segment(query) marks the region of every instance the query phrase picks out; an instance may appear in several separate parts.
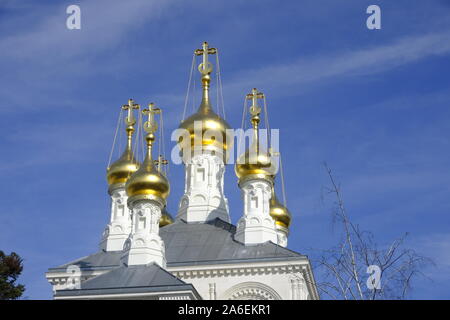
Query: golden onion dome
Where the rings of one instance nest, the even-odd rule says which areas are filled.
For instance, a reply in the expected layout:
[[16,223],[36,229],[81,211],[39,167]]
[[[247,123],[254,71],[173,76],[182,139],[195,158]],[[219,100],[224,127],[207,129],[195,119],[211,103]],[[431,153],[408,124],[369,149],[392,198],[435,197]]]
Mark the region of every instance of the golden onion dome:
[[[231,129],[228,123],[213,111],[209,97],[209,91],[211,79],[210,75],[213,69],[212,65],[208,60],[209,55],[217,53],[217,49],[209,47],[208,43],[204,42],[201,49],[194,50],[195,55],[203,57],[203,62],[197,67],[201,75],[202,90],[202,100],[198,111],[180,123],[179,129],[186,129],[189,135],[189,139],[184,135],[180,137],[179,143],[182,150],[189,150],[192,152],[201,148],[201,151],[210,151],[219,152],[226,157],[226,150],[231,149],[233,140],[231,136],[227,137],[227,129]],[[183,139],[189,140],[184,141]]]
[[[189,141],[191,150],[199,144],[201,144],[202,150],[207,151],[217,151],[219,148],[224,154],[229,147],[229,139],[227,139],[227,134],[226,130],[230,128],[229,124],[215,113],[209,105],[202,103],[198,111],[189,117],[180,124],[179,129],[185,129],[189,133],[190,141]],[[179,142],[183,146],[186,142],[181,138]],[[199,127],[201,129],[194,130]]]
[[291,221],[291,215],[289,211],[277,198],[275,193],[273,193],[270,202],[270,216],[274,219],[276,224],[285,228],[289,228]]
[[166,207],[162,208],[161,217],[159,221],[159,227],[161,228],[165,226],[173,223],[174,222],[173,218],[169,212],[168,212]]
[[107,168],[107,181],[110,186],[120,184],[124,184],[133,173],[138,170],[139,164],[135,158],[132,149],[132,136],[134,132],[134,127],[135,121],[132,114],[133,101],[131,98],[128,103],[131,104],[131,107],[127,106],[123,106],[129,108],[129,113],[128,118],[125,119],[126,124],[128,125],[126,129],[127,137],[127,145],[125,150],[121,157]]
[[170,191],[170,186],[168,181],[164,174],[159,171],[155,166],[152,157],[152,146],[155,139],[154,133],[157,129],[157,124],[154,119],[154,115],[159,109],[155,108],[152,102],[149,109],[143,110],[143,113],[149,115],[149,121],[144,123],[144,130],[148,133],[146,137],[147,145],[147,153],[145,158],[138,170],[131,175],[126,184],[125,188],[130,202],[137,198],[158,200],[164,203]]
[[[203,151],[216,151],[221,150],[224,155],[231,146],[232,140],[227,135],[227,129],[231,128],[227,122],[214,112],[210,103],[208,90],[209,84],[209,75],[204,75],[202,78],[204,88],[202,101],[197,112],[181,122],[179,128],[187,131],[191,141],[183,141],[183,136],[181,137],[179,143],[183,149],[183,146],[188,147],[193,151],[195,147],[200,147],[201,145]],[[191,145],[186,145],[187,142]]]
[[133,173],[139,169],[139,163],[137,162],[131,149],[127,147],[121,157],[110,166],[107,170],[107,180],[109,185],[124,184]]
[[169,194],[170,190],[170,186],[168,180],[163,174],[158,171],[154,165],[153,160],[147,156],[144,161],[136,172],[131,175],[126,184],[126,191],[129,198],[141,195],[144,196],[153,196],[165,200]]
[[262,150],[258,148],[257,143],[253,142],[246,152],[239,157],[235,166],[235,172],[240,181],[246,178],[253,178],[262,179],[273,180],[275,173],[276,173],[274,164],[273,163],[271,157],[267,151]]
[[256,98],[259,94],[255,88],[250,95],[254,101],[250,111],[252,115],[251,121],[253,126],[253,139],[252,143],[245,153],[240,156],[237,161],[235,167],[235,172],[240,182],[248,178],[264,179],[272,181],[276,172],[276,168],[268,151],[266,151],[260,146],[259,141],[258,125],[260,121],[259,114],[261,110],[256,104]]

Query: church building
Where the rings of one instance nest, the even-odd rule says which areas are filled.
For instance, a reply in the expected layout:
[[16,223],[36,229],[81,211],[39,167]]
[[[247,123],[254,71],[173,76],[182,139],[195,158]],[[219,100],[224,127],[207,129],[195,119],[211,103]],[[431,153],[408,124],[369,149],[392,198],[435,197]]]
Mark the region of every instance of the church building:
[[[197,111],[182,121],[178,129],[180,136],[178,145],[185,170],[184,192],[174,219],[167,211],[166,202],[171,189],[164,165],[168,162],[161,153],[155,156],[156,142],[161,146],[161,124],[162,110],[152,103],[144,110],[131,99],[122,108],[127,143],[121,157],[107,167],[108,194],[111,200],[110,219],[102,235],[98,252],[49,269],[45,276],[53,287],[54,299],[81,299],[224,300],[315,300],[319,298],[310,262],[306,256],[287,248],[291,215],[284,202],[277,199],[274,183],[284,183],[274,159],[279,156],[270,146],[264,147],[262,134],[261,125],[267,116],[264,94],[254,89],[244,97],[249,103],[247,123],[251,124],[249,145],[234,161],[234,169],[242,197],[242,209],[236,226],[231,223],[228,201],[224,192],[224,175],[235,137],[229,124],[213,108],[210,96],[211,74],[214,66],[208,59],[218,51],[205,43],[193,53],[203,59],[198,68],[201,77],[202,99]],[[137,150],[143,139],[145,143],[145,157],[140,162]],[[264,99],[264,108],[257,104]]]

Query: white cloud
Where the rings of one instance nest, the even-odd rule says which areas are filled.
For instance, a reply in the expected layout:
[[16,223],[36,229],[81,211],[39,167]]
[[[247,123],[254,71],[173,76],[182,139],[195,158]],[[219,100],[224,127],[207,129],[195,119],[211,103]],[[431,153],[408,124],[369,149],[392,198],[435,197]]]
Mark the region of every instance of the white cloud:
[[[254,86],[269,88],[290,88],[294,87],[302,89],[299,85],[316,85],[322,81],[334,78],[340,79],[347,76],[374,74],[378,73],[434,56],[450,54],[450,32],[404,37],[395,42],[381,46],[359,49],[353,49],[343,52],[315,57],[302,57],[293,62],[279,65],[272,65],[252,70],[246,70],[228,82],[233,84],[226,86],[226,92],[242,91],[242,88],[250,88]],[[299,93],[297,89],[294,93]]]
[[[276,91],[278,95],[296,95],[313,87],[317,87],[329,81],[339,81],[347,77],[375,74],[389,71],[397,67],[435,56],[446,55],[450,53],[450,32],[432,33],[425,35],[406,36],[388,44],[381,46],[353,49],[341,52],[322,55],[313,57],[309,56],[303,56],[290,63],[263,66],[257,69],[244,70],[232,76],[224,85],[224,90],[227,106],[241,106],[238,102],[246,91],[255,86],[265,91]],[[175,96],[171,93],[157,95],[162,98],[170,98],[169,102],[175,102],[179,104],[184,100],[184,96]]]
[[12,33],[12,35],[4,37],[0,42],[0,56],[14,58],[36,60],[37,64],[43,55],[51,54],[55,59],[59,60],[82,54],[92,54],[109,47],[119,41],[133,29],[137,29],[143,24],[154,19],[158,19],[166,8],[171,4],[171,0],[135,0],[130,2],[120,1],[84,1],[80,3],[82,21],[81,30],[67,30],[66,25],[66,5],[47,7],[47,11],[37,8],[37,12],[34,18],[39,21],[38,25],[33,25],[33,21],[23,27],[19,34]]

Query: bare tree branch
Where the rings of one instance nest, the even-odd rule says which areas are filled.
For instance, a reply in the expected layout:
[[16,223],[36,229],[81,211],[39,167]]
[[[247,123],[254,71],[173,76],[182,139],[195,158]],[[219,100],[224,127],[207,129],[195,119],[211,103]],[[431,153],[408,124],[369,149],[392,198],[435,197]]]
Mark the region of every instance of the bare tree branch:
[[[332,194],[335,198],[332,214],[333,226],[339,226],[342,237],[336,246],[330,249],[323,251],[317,261],[316,268],[323,277],[324,281],[316,283],[318,290],[332,299],[351,299],[355,300],[368,299],[372,300],[381,299],[405,299],[410,291],[413,280],[419,276],[424,276],[420,268],[433,263],[430,259],[419,255],[413,250],[402,247],[409,233],[406,233],[392,242],[389,246],[378,248],[372,233],[362,230],[349,219],[344,203],[341,190],[341,185],[335,179],[330,168],[324,163],[325,168],[330,182],[330,186],[323,187],[321,192],[326,191],[328,195]],[[370,276],[366,273],[368,267],[376,265],[379,269],[380,288],[369,288],[364,280]]]

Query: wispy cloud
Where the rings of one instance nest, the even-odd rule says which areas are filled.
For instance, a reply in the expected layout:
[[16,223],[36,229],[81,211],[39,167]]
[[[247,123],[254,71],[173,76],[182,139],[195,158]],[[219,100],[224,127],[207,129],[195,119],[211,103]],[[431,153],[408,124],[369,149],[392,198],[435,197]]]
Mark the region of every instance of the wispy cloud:
[[[6,23],[1,24],[3,35],[0,39],[0,67],[2,68],[0,94],[8,106],[14,106],[14,108],[1,107],[0,112],[5,113],[27,110],[57,108],[70,96],[73,97],[73,91],[81,87],[83,83],[101,75],[115,77],[126,69],[130,74],[129,67],[131,63],[123,49],[117,49],[121,44],[130,40],[130,34],[150,22],[156,25],[158,21],[166,17],[167,9],[173,4],[172,0],[136,0],[131,2],[99,0],[101,1],[80,1],[82,20],[81,30],[68,30],[65,25],[67,16],[66,9],[68,2],[62,2],[57,5],[45,3],[41,5],[31,1],[24,3],[25,8],[23,17],[16,13],[18,9],[13,5],[13,14],[5,16]],[[13,4],[7,2],[9,10]],[[75,104],[72,100],[68,103]]]
[[[253,70],[245,70],[230,81],[231,85],[226,86],[227,93],[241,91],[243,88],[250,88],[254,86],[273,89],[291,89],[295,87],[300,90],[323,83],[324,80],[341,79],[345,77],[375,74],[388,71],[397,67],[435,56],[446,55],[450,53],[450,31],[439,33],[432,33],[425,35],[406,36],[386,45],[363,48],[350,48],[345,51],[325,55],[310,57],[301,57],[290,63],[266,66]],[[286,90],[283,94],[287,93],[292,90]],[[299,94],[298,89],[293,94]]]
[[[380,46],[347,48],[347,50],[314,56],[302,56],[291,62],[283,64],[264,65],[256,69],[243,69],[238,73],[233,74],[224,85],[224,92],[226,96],[228,105],[241,107],[238,100],[243,96],[246,89],[256,87],[268,92],[277,92],[277,95],[297,95],[309,90],[334,81],[340,81],[354,77],[380,74],[394,69],[401,66],[417,62],[432,57],[450,54],[450,31],[444,32],[430,33],[426,35],[409,35]],[[184,101],[184,95],[177,95],[160,93],[157,97],[164,101],[179,105]]]
[[99,0],[101,1],[83,1],[79,3],[82,15],[82,30],[72,31],[67,29],[65,23],[68,16],[65,11],[69,3],[62,3],[58,6],[45,7],[35,6],[37,12],[35,16],[37,23],[30,22],[22,27],[22,32],[4,37],[0,41],[0,56],[4,58],[25,59],[32,59],[39,63],[39,59],[55,50],[57,53],[51,57],[58,60],[82,54],[98,55],[98,50],[107,49],[118,42],[132,30],[137,28],[151,19],[158,19],[167,7],[172,4],[172,0],[136,0],[131,2]]

